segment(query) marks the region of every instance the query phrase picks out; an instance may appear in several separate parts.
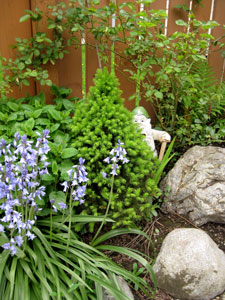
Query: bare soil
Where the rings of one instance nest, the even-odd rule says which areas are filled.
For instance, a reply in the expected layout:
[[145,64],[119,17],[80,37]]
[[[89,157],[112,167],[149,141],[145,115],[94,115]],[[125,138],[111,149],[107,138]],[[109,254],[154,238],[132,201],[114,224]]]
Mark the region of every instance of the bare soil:
[[[156,257],[160,250],[161,245],[166,235],[174,229],[177,228],[199,228],[205,231],[216,243],[221,250],[225,252],[225,225],[221,224],[209,223],[200,227],[197,227],[183,217],[177,214],[165,214],[160,212],[159,216],[155,218],[152,222],[142,223],[141,226],[143,231],[146,232],[153,242],[153,246],[144,238],[140,236],[135,236],[132,234],[126,234],[112,239],[110,243],[118,246],[129,247],[138,250],[154,259]],[[107,253],[115,262],[122,266],[126,269],[131,271],[133,267],[134,260],[123,255],[119,254],[111,253]],[[158,289],[154,300],[178,300]],[[132,291],[135,297],[135,300],[152,300],[152,298],[147,297],[143,295],[140,291],[137,291],[131,286]],[[152,283],[149,275],[143,274],[143,278],[152,286]],[[224,294],[216,297],[215,300],[225,300],[225,292]],[[140,264],[139,267],[143,267]]]

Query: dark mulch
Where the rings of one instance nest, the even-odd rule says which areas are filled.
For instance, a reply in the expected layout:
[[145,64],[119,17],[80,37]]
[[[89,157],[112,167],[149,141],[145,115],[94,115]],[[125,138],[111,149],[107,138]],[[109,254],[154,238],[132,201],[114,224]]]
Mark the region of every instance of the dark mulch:
[[[155,218],[152,222],[147,222],[140,224],[144,232],[146,232],[153,242],[153,246],[144,238],[140,236],[136,236],[132,234],[127,234],[113,238],[106,243],[109,244],[125,247],[129,247],[138,250],[154,259],[159,252],[162,242],[167,234],[176,228],[182,228],[187,227],[191,228],[196,227],[190,222],[181,216],[177,214],[164,214],[160,212],[159,216]],[[198,227],[208,233],[214,241],[215,241],[219,248],[225,252],[225,225],[223,224],[209,223],[200,227]],[[107,253],[115,262],[123,267],[128,270],[132,270],[133,266],[134,260],[130,258],[120,254],[111,253]],[[166,294],[162,291],[158,289],[154,300],[174,300],[176,299]],[[136,291],[131,285],[131,288],[135,297],[135,300],[148,300],[153,299],[143,295],[141,291]],[[144,274],[143,277],[152,287],[152,283],[149,275]],[[217,300],[223,300],[222,295],[215,298]],[[139,267],[143,267],[140,264]]]

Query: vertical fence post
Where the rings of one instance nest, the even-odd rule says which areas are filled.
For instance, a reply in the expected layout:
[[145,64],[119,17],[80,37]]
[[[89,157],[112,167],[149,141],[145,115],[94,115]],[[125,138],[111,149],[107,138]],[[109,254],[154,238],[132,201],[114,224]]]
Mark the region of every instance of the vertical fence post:
[[[116,42],[112,41],[111,54],[111,73],[114,74],[115,74],[115,51],[114,53],[115,49],[115,43]],[[112,27],[115,28],[116,26],[116,16],[115,12],[112,16]],[[117,1],[113,0],[113,3],[116,4],[116,2]]]
[[169,10],[170,0],[166,0],[166,10],[167,18],[165,20],[165,26],[164,35],[167,36],[168,30],[168,26],[169,14]]
[[82,96],[86,103],[86,45],[85,32],[82,32],[81,35],[81,57],[82,73]]

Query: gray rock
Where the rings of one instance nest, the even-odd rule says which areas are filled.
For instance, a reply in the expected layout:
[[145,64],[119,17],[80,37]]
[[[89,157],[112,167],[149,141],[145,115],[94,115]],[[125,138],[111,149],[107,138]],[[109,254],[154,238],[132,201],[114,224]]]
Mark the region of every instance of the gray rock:
[[[199,226],[208,222],[225,223],[225,148],[209,146],[206,147],[196,146],[187,151],[177,162],[174,167],[163,180],[160,186],[164,192],[166,201],[162,207],[167,211],[174,211],[189,218],[194,224]],[[169,186],[171,192],[166,193]]]
[[[121,291],[123,291],[126,296],[130,297],[131,300],[135,299],[134,298],[134,297],[126,281],[122,278],[118,276],[117,279],[119,285],[121,289]],[[108,291],[104,289],[103,292],[103,300],[115,300],[115,298],[107,292]]]
[[153,267],[157,280],[158,286],[167,293],[176,298],[194,300],[209,300],[222,293],[225,289],[225,255],[222,250],[220,250],[212,239],[202,230],[189,228],[176,229],[167,235],[163,243],[159,254]]

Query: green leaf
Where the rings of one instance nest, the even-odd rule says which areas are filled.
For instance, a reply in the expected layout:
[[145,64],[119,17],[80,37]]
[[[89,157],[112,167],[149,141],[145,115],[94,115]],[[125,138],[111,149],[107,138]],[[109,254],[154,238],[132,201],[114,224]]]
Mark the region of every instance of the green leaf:
[[183,9],[185,11],[189,11],[189,8],[185,5],[175,5],[174,8]]
[[160,98],[158,99],[163,99],[163,93],[159,91],[155,91],[154,93],[155,97]]
[[21,61],[18,65],[19,70],[23,70],[25,68],[25,64],[22,62]]
[[28,119],[25,123],[25,128],[29,130],[32,130],[34,128],[35,122],[33,118]]
[[51,181],[55,181],[55,178],[50,174],[45,174],[41,176],[41,178],[43,181],[47,181],[47,182]]
[[15,276],[17,265],[17,261],[19,260],[15,257],[13,257],[12,263],[11,265],[9,278],[10,284],[10,298],[11,300],[13,295],[15,284]]
[[[27,296],[26,298],[25,294],[25,289],[23,289],[19,288],[23,285],[24,287],[24,283],[27,279],[27,276],[24,272],[19,263],[17,266],[16,275],[15,284],[14,299],[15,300],[22,300],[20,299],[28,300],[29,298],[29,291],[26,290]],[[26,277],[25,281],[24,278],[24,277]]]
[[[107,245],[101,245],[96,247],[96,248],[102,250],[107,250],[119,253],[124,254],[136,260],[142,264],[146,269],[149,273],[151,277],[154,287],[154,288],[153,292],[155,296],[156,286],[156,278],[151,266],[147,260],[132,250],[128,248],[124,247]],[[150,289],[144,280],[144,283],[139,277],[134,275],[133,273],[129,274],[128,271],[125,271],[124,274],[126,273],[125,278],[129,276],[131,279],[133,281],[138,284],[139,287],[143,290],[143,289],[140,285],[140,284],[144,284],[145,287],[149,289]],[[112,268],[116,270],[118,268],[116,264],[116,266]],[[146,293],[150,296],[148,292]],[[105,267],[108,268],[108,267],[109,266]]]
[[58,174],[58,166],[56,161],[54,161],[56,160],[52,161],[51,166],[53,174],[56,175]]
[[58,121],[61,121],[62,119],[60,112],[57,111],[53,109],[48,111],[49,113],[52,117],[54,119]]
[[18,113],[11,113],[9,117],[8,116],[8,121],[12,121],[17,120],[18,115],[16,114]]
[[37,283],[38,283],[34,276],[33,277],[33,273],[29,265],[25,260],[22,259],[19,261],[21,266],[25,272],[31,280],[32,282]]
[[78,154],[78,150],[74,148],[65,148],[62,153],[62,158],[69,158],[74,156]]
[[22,104],[21,107],[26,111],[33,112],[34,111],[34,107],[32,105],[26,104]]
[[48,112],[51,110],[55,110],[56,106],[54,105],[53,105],[47,104],[49,105],[45,105],[43,108],[43,113]]
[[3,121],[7,119],[7,115],[6,115],[1,112],[0,113],[0,121]]
[[29,19],[30,19],[31,16],[27,14],[23,16],[22,16],[19,21],[19,22],[23,22]]
[[173,146],[175,142],[176,137],[174,137],[174,138],[170,144],[161,162],[161,163],[156,172],[154,175],[153,180],[156,182],[157,186],[159,182],[164,169],[168,163],[173,157],[175,154],[174,152],[170,157],[170,154],[172,150]]
[[70,293],[77,289],[78,288],[80,284],[79,283],[75,283],[77,284],[73,284],[69,289],[68,292]]
[[176,20],[176,24],[180,26],[187,26],[187,23],[180,19],[181,20]]
[[56,192],[51,192],[49,195],[49,200],[55,200],[54,204],[58,210],[62,210],[60,206],[59,205],[60,202],[66,203],[66,194],[64,192],[60,191]]
[[[0,278],[2,278],[2,273],[3,275],[5,265],[10,255],[9,251],[4,250],[0,255]],[[8,238],[7,241],[8,243]]]
[[63,161],[61,165],[58,165],[58,167],[61,173],[62,172],[66,172],[72,168],[73,164],[74,163],[70,160],[67,160]]
[[36,118],[37,118],[41,115],[42,111],[42,109],[38,109],[34,111],[36,112],[33,113],[33,117]]
[[75,107],[75,104],[69,100],[65,99],[63,99],[63,104],[66,110],[68,110],[72,109],[72,111]]
[[15,111],[15,112],[19,110],[19,105],[17,103],[13,102],[7,102],[7,106],[13,111]]
[[28,86],[30,85],[30,83],[27,79],[23,79],[22,81],[23,85]]
[[46,118],[47,119],[43,118],[38,118],[36,121],[36,125],[46,125],[46,126],[50,125],[50,120]]
[[57,131],[53,136],[53,139],[56,144],[66,145],[69,139],[69,134],[66,134],[61,131]]
[[46,80],[45,83],[47,86],[51,86],[52,85],[52,81],[50,80]]
[[60,126],[60,124],[55,123],[57,124],[52,125],[50,129],[50,131],[51,133],[57,130]]
[[[9,241],[8,238],[5,234],[2,234],[0,237],[0,246],[8,242]],[[0,263],[1,261],[1,255],[0,257]]]

